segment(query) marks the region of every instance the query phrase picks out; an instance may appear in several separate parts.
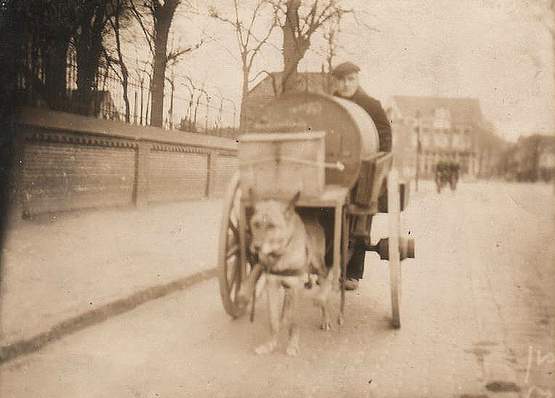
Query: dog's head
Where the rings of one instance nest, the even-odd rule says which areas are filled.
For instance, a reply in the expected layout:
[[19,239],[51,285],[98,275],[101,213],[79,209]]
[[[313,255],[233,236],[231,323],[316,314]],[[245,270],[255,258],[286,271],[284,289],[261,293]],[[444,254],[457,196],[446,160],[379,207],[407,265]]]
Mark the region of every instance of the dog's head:
[[300,191],[288,202],[273,200],[256,200],[251,190],[251,200],[254,204],[254,212],[250,220],[250,227],[252,236],[251,251],[258,254],[259,261],[263,266],[270,267],[276,263],[284,254],[288,243],[293,235],[295,227],[293,220],[295,214],[295,206],[300,196]]

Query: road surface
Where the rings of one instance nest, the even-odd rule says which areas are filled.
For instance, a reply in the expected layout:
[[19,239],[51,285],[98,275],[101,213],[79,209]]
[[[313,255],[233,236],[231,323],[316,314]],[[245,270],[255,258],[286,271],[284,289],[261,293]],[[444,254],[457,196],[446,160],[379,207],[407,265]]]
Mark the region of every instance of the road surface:
[[264,297],[258,301],[255,323],[247,319],[231,320],[223,311],[215,279],[148,303],[134,310],[69,336],[37,352],[3,364],[0,368],[0,394],[3,398],[20,397],[385,397],[457,397],[461,398],[508,397],[555,397],[554,357],[555,275],[555,221],[552,190],[549,186],[490,183],[462,183],[455,193],[447,191],[438,196],[431,185],[424,185],[414,197],[405,217],[405,225],[417,240],[417,259],[403,262],[402,328],[398,330],[391,329],[387,263],[379,261],[375,253],[367,256],[366,273],[358,291],[347,293],[346,323],[328,332],[318,330],[318,311],[309,301],[302,301],[301,354],[293,358],[285,355],[283,345],[273,354],[258,357],[252,350],[268,337]]

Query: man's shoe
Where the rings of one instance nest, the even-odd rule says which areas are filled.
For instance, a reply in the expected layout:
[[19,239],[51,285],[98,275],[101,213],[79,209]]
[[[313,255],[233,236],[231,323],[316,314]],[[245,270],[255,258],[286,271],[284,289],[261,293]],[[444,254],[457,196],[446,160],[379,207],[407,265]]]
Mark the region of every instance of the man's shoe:
[[348,278],[345,282],[345,289],[348,290],[354,290],[358,289],[359,280],[352,278]]

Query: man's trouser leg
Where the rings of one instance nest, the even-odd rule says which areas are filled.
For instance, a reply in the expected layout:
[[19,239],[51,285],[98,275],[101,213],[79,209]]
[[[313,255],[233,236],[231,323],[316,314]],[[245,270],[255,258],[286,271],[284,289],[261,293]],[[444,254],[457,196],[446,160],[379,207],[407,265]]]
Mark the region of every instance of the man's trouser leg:
[[366,249],[367,243],[370,243],[370,235],[372,220],[372,215],[363,215],[355,217],[349,244],[350,258],[348,262],[346,275],[348,279],[354,279],[358,280],[363,278]]
[[366,250],[365,246],[365,242],[360,239],[354,238],[350,243],[351,256],[349,261],[347,265],[347,279],[354,279],[358,280],[363,278],[365,257]]
[[[366,248],[366,241],[369,241],[369,233],[371,224],[372,216],[363,216],[362,220],[357,220],[358,235],[351,236],[349,243],[349,260],[347,264],[347,278],[362,279],[364,271],[364,267]],[[333,212],[328,209],[320,209],[320,221],[326,234],[326,250],[325,261],[327,266],[331,267],[333,260]]]

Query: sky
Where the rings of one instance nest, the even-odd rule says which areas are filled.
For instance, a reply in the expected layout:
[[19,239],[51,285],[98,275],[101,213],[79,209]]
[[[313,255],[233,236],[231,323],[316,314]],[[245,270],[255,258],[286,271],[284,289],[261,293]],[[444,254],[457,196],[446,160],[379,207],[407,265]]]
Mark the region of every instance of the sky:
[[[392,95],[423,95],[478,98],[486,118],[494,124],[499,135],[514,142],[519,136],[537,132],[550,133],[555,132],[554,119],[552,39],[547,24],[550,15],[542,9],[542,0],[392,0],[385,1],[343,0],[366,26],[357,23],[350,17],[345,17],[339,39],[341,46],[336,63],[347,60],[357,63],[361,68],[361,82],[368,93],[387,104]],[[206,17],[188,15],[185,9],[175,17],[172,39],[177,45],[194,42],[207,33],[210,38],[204,45],[177,65],[177,73],[190,76],[194,81],[203,82],[207,90],[218,93],[240,105],[240,65],[235,37],[230,26]],[[255,70],[281,70],[281,34],[277,29],[271,39],[271,43],[255,61]],[[319,41],[316,37],[311,50],[300,65],[300,71],[320,71],[323,59],[318,51]],[[205,1],[197,0],[200,9],[210,4],[217,8],[222,15],[229,15],[231,0]],[[242,12],[248,15],[250,0],[242,0]],[[257,29],[262,33],[267,21],[261,20]]]

